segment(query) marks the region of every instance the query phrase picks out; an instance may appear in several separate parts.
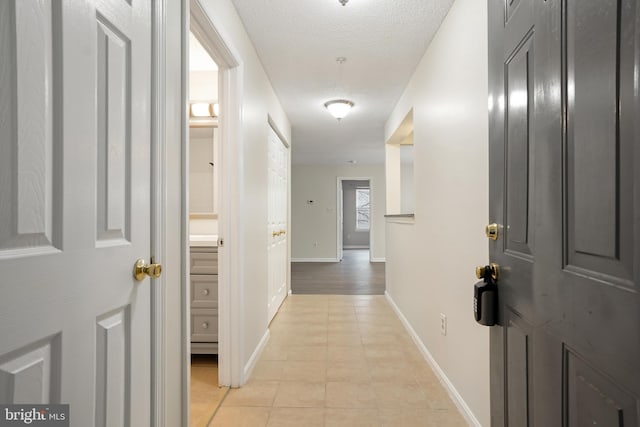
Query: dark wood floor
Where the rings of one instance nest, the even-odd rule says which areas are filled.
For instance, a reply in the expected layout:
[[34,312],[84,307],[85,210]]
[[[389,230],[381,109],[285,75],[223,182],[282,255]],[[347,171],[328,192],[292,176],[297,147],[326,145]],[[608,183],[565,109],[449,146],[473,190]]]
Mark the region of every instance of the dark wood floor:
[[369,263],[369,250],[359,250],[351,249],[344,251],[343,261],[339,263],[292,263],[291,284],[293,294],[331,294],[354,295],[380,295],[385,293],[385,263]]

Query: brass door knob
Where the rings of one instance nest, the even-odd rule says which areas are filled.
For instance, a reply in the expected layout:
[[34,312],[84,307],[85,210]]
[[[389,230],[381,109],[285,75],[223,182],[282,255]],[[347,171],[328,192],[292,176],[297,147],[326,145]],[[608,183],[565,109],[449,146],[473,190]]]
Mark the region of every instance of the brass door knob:
[[498,240],[498,234],[499,228],[498,224],[494,223],[493,223],[486,226],[486,230],[485,231],[487,238],[494,240]]
[[134,277],[138,282],[144,280],[146,276],[156,279],[160,277],[162,272],[162,264],[148,264],[142,259],[138,259],[135,264]]
[[489,264],[491,265],[483,266],[476,266],[476,276],[479,280],[485,278],[487,273],[487,269],[489,269],[489,273],[491,278],[495,281],[499,280],[500,270],[499,264],[494,263]]

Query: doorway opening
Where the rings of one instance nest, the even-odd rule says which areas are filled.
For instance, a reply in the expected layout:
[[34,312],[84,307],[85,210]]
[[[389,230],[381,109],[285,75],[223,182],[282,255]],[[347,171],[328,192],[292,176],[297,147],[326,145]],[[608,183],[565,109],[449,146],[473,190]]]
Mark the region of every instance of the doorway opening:
[[[222,37],[198,0],[184,3],[185,11],[182,20],[182,101],[188,113],[183,115],[182,214],[185,221],[182,239],[185,286],[181,289],[182,381],[182,426],[207,425],[216,408],[215,398],[209,393],[202,395],[192,388],[192,362],[195,371],[204,369],[209,386],[239,387],[245,381],[242,360],[241,300],[239,255],[242,251],[239,220],[239,191],[242,166],[240,159],[242,148],[240,96],[242,92],[242,68],[234,49]],[[212,61],[216,64],[217,72],[206,74],[192,71],[186,58],[192,56],[206,62]],[[206,413],[198,419],[190,419],[190,407],[199,401],[207,407]],[[196,42],[201,45],[203,53],[187,53]],[[212,362],[217,358],[217,374]]]
[[339,177],[337,185],[337,261],[342,263],[346,251],[359,252],[359,257],[366,256],[372,262],[372,231],[373,227],[372,212],[373,201],[370,178],[353,178]]
[[219,383],[218,364],[219,335],[218,330],[218,209],[219,128],[218,117],[220,113],[218,92],[219,70],[218,66],[194,33],[189,32],[189,132],[188,145],[189,157],[188,180],[189,236],[189,291],[190,295],[184,308],[189,314],[191,329],[190,342],[190,426],[207,426],[229,388]]

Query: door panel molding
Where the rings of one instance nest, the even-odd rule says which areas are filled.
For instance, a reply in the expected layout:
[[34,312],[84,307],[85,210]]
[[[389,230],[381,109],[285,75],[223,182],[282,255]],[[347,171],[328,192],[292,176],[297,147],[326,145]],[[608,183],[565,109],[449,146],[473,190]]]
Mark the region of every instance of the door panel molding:
[[60,106],[62,99],[62,57],[53,52],[60,52],[62,35],[61,6],[60,2],[43,2],[35,0],[12,0],[3,2],[0,6],[0,56],[6,59],[0,63],[0,155],[0,181],[7,184],[11,191],[0,192],[0,253],[0,260],[55,253],[62,249],[62,226],[61,203],[54,195],[62,193],[62,110]]
[[60,403],[61,389],[61,334],[58,333],[49,337],[42,339],[6,354],[0,357],[0,402],[7,403],[32,403],[37,404]]
[[95,383],[96,389],[95,394],[96,400],[95,405],[95,426],[128,425],[129,416],[131,409],[129,404],[131,392],[129,374],[131,367],[131,325],[130,304],[122,308],[98,317],[96,323],[96,372]]
[[565,345],[563,349],[564,362],[566,371],[563,388],[565,392],[563,412],[565,416],[566,422],[569,427],[580,427],[588,425],[600,425],[614,427],[634,426],[638,425],[638,410],[640,406],[640,399],[622,388],[603,371],[598,369],[588,362],[574,349]]
[[[638,290],[634,282],[633,261],[638,254],[634,254],[633,233],[623,232],[633,227],[633,218],[637,217],[633,202],[622,196],[633,193],[633,182],[638,166],[633,162],[634,142],[637,138],[634,128],[634,84],[635,75],[633,34],[637,33],[637,6],[634,0],[610,0],[589,4],[573,0],[564,0],[563,58],[566,64],[563,90],[567,121],[565,138],[566,166],[564,179],[565,269],[570,272],[614,285]],[[582,93],[581,98],[575,95],[576,91]]]
[[531,343],[533,326],[527,322],[514,310],[505,305],[504,324],[504,330],[505,387],[509,392],[505,397],[505,417],[507,425],[520,426],[529,426],[531,413],[529,409],[532,395],[531,390],[531,384],[533,379],[531,375]]
[[108,18],[98,12],[97,17],[97,68],[98,79],[97,103],[98,117],[97,194],[96,247],[101,247],[128,244],[131,240],[131,213],[130,192],[126,190],[131,184],[131,40]]
[[505,62],[505,91],[506,95],[505,128],[505,212],[506,226],[504,230],[505,251],[533,262],[533,247],[531,227],[534,222],[533,196],[534,192],[532,174],[535,167],[532,154],[534,140],[531,141],[530,134],[533,105],[533,98],[531,94],[533,74],[533,43],[534,31],[532,27],[525,35],[514,51]]

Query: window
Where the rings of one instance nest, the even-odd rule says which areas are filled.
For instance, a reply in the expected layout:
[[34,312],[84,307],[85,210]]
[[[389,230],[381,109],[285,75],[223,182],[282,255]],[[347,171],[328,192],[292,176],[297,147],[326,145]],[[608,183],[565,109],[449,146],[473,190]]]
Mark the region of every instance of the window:
[[356,188],[356,231],[365,231],[370,229],[370,216],[371,212],[370,197],[370,188]]

